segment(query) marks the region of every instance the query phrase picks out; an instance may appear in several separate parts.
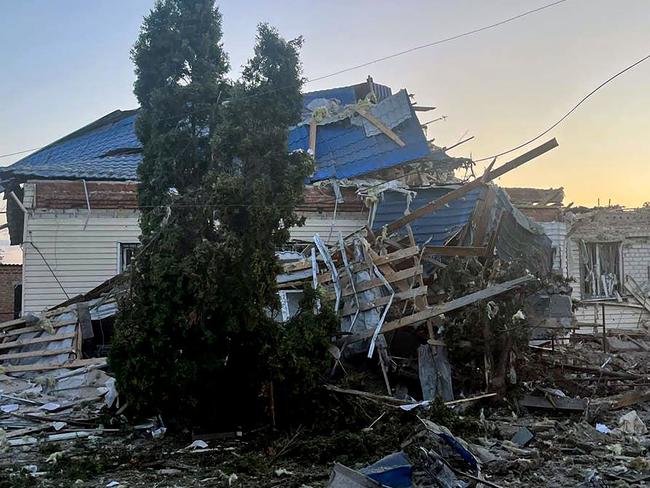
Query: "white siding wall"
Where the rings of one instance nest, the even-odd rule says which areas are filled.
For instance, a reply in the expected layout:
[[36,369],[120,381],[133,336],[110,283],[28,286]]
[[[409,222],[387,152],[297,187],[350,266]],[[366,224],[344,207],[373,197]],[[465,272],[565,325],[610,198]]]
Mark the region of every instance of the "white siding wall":
[[[23,313],[38,313],[68,299],[53,275],[57,277],[69,298],[88,291],[117,274],[118,268],[118,243],[136,243],[140,232],[137,211],[127,210],[96,210],[92,212],[85,228],[87,214],[86,210],[31,210],[25,221],[25,231],[23,247]],[[25,202],[31,204],[31,195]],[[42,258],[33,245],[42,253]],[[49,265],[54,273],[49,270],[45,260]]]
[[339,213],[334,220],[333,214],[319,214],[315,213],[311,214],[303,214],[306,218],[305,225],[301,227],[295,227],[290,230],[292,240],[308,242],[313,242],[313,235],[318,234],[327,244],[338,242],[338,235],[340,230],[344,237],[366,226],[367,222],[367,215],[362,213]]
[[561,274],[566,277],[567,275],[566,250],[566,223],[554,221],[552,222],[538,222],[543,228],[545,233],[552,242],[552,245],[555,250],[553,264],[553,271]]
[[[636,308],[621,306],[617,306],[614,302],[605,306],[605,325],[608,330],[618,329],[629,330],[645,329],[650,323],[650,313],[646,310],[642,308]],[[583,303],[576,309],[575,316],[577,323],[583,328],[588,324],[594,324],[598,330],[602,331],[603,315],[602,304],[589,304]]]

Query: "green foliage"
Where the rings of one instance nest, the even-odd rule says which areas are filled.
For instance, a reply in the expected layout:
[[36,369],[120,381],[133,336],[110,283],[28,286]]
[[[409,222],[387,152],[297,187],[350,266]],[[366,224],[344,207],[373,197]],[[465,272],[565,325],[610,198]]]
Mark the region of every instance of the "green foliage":
[[273,382],[280,405],[301,405],[289,399],[309,393],[327,356],[326,344],[334,319],[326,314],[315,317],[308,306],[294,321],[281,326],[269,319],[269,311],[277,305],[275,251],[289,240],[288,227],[300,223],[293,210],[301,198],[305,179],[312,171],[312,159],[304,153],[288,153],[288,127],[299,120],[301,106],[300,41],[285,41],[266,24],[259,27],[255,52],[237,83],[226,80],[227,58],[221,47],[221,17],[211,0],[160,0],[147,18],[131,55],[136,64],[135,92],[142,106],[137,129],[144,148],[139,199],[142,209],[142,250],[132,263],[130,294],[121,304],[110,360],[120,390],[134,415],[162,414],[166,422],[225,428],[259,422],[270,401],[259,393]]

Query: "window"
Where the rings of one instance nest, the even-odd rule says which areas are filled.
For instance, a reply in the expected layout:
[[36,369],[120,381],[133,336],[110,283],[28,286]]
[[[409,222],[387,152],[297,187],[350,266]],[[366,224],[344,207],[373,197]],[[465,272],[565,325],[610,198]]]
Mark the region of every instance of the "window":
[[580,241],[580,248],[581,278],[581,289],[585,298],[594,297],[615,297],[616,293],[620,293],[622,281],[621,262],[621,254],[622,242],[588,242]]
[[121,273],[127,270],[128,266],[130,265],[133,258],[139,245],[138,243],[119,243],[118,256],[118,272]]

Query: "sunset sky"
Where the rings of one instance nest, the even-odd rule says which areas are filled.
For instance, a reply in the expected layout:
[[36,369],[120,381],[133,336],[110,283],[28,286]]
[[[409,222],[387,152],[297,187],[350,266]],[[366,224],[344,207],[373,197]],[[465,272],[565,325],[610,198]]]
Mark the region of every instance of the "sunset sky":
[[[407,88],[420,104],[439,107],[420,118],[424,121],[444,115],[448,119],[431,125],[429,133],[443,147],[470,135],[476,138],[451,152],[457,156],[485,157],[519,144],[552,124],[593,88],[619,70],[650,53],[650,0],[572,0],[497,28],[307,85],[306,91],[363,82],[368,75],[394,89]],[[152,6],[154,0],[26,0],[2,3],[0,14],[0,56],[2,60],[0,128],[0,154],[42,146],[116,109],[134,108],[137,104],[132,92],[133,68],[128,55],[143,17]],[[236,76],[252,50],[257,22],[268,21],[288,37],[305,36],[302,58],[306,77],[318,76],[498,21],[545,4],[552,0],[403,0],[399,2],[360,0],[276,0],[218,1],[224,18],[224,43]],[[590,205],[614,203],[637,207],[650,199],[650,60],[606,86],[547,137],[557,137],[560,147],[497,181],[503,186],[565,187],[567,203]],[[8,165],[22,156],[0,158],[0,165]],[[501,164],[526,149],[498,160]]]

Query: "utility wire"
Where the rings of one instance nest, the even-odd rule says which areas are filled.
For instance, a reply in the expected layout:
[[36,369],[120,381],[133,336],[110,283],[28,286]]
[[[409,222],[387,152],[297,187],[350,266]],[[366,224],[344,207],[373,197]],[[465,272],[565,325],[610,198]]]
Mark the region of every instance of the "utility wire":
[[[495,28],[508,23],[566,2],[570,0],[559,0],[534,9],[530,10],[514,16],[489,25],[478,28],[449,37],[441,39],[411,48],[379,58],[324,75],[313,78],[306,79],[304,84],[307,84],[326,79],[345,73],[366,67],[380,62],[398,57],[420,50],[432,47]],[[1,154],[0,159],[41,149],[46,146],[25,150],[7,154]],[[239,98],[244,99],[268,94],[283,89],[279,87],[264,92]],[[182,115],[188,115],[191,114],[187,112]],[[205,108],[203,111],[210,110]]]
[[560,0],[522,13],[495,23],[446,38],[441,39],[425,44],[411,48],[382,57],[366,62],[328,74],[310,79],[306,82],[309,83],[322,80],[365,67],[387,60],[391,59],[420,50],[432,47],[461,38],[473,35],[484,31],[489,30],[524,17],[558,5],[569,0]]
[[515,151],[524,147],[541,138],[563,122],[566,119],[574,112],[588,99],[598,91],[616,78],[640,64],[650,59],[650,53],[615,74],[599,85],[585,96],[557,121],[548,128],[533,138],[512,148],[494,155],[474,160],[474,162],[479,162],[493,159]]

